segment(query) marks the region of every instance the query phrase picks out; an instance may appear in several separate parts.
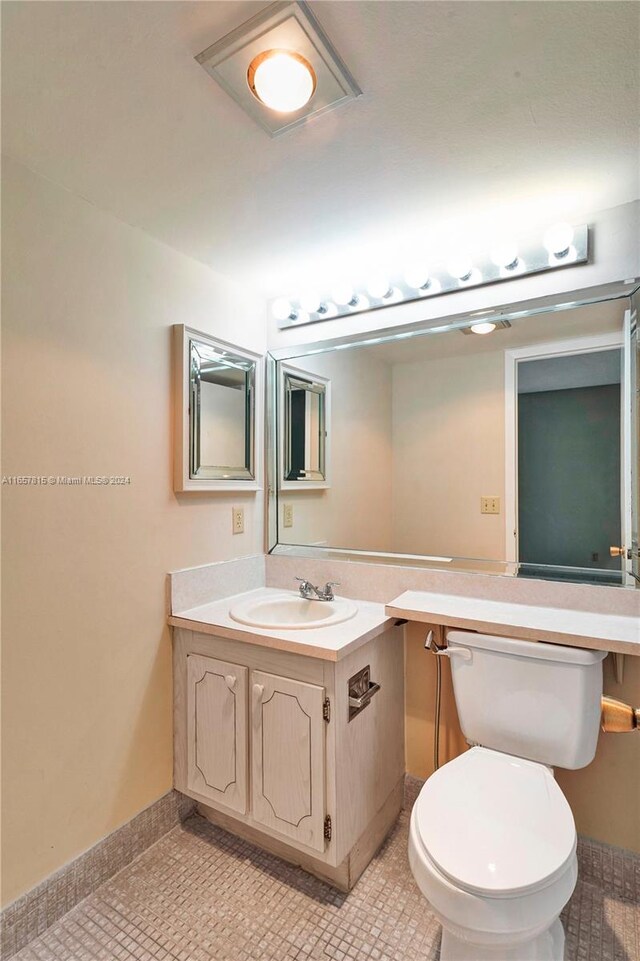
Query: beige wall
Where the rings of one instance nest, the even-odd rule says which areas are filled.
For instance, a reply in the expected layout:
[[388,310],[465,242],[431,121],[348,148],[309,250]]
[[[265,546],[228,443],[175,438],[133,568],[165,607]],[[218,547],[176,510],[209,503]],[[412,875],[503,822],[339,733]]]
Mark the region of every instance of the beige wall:
[[[280,544],[320,544],[359,550],[388,550],[391,539],[391,372],[388,366],[372,357],[368,351],[345,351],[291,360],[291,365],[328,378],[331,384],[331,408],[330,442],[331,453],[330,488],[322,490],[281,490],[279,498]],[[282,526],[283,504],[293,504],[294,523],[290,529]]]
[[[7,903],[129,819],[171,787],[172,738],[170,640],[165,621],[166,571],[262,550],[262,495],[173,494],[171,485],[170,324],[182,323],[262,351],[265,322],[261,302],[206,269],[10,162],[3,168],[3,406],[3,475],[130,475],[129,486],[3,486],[4,581],[3,586],[3,903]],[[245,534],[231,537],[231,506],[237,502],[245,507]]]
[[[502,350],[489,353],[466,355],[395,365],[393,369],[393,550],[406,553],[445,555],[468,558],[505,559],[504,513],[504,356]],[[484,495],[500,497],[502,509],[499,515],[480,514],[480,498]]]
[[[584,769],[573,771],[556,769],[556,777],[572,808],[579,833],[640,852],[640,818],[638,814],[638,800],[640,796],[640,733],[601,734],[594,761]],[[407,772],[425,779],[433,772],[435,657],[424,651],[424,639],[428,627],[412,623],[407,628],[405,645],[406,659],[406,705],[405,732]],[[467,748],[459,727],[448,662],[443,665],[443,693],[441,715],[440,764],[446,763]],[[640,657],[625,658],[625,676],[623,685],[615,683],[610,657],[604,661],[604,689],[606,694],[635,705],[640,704]]]

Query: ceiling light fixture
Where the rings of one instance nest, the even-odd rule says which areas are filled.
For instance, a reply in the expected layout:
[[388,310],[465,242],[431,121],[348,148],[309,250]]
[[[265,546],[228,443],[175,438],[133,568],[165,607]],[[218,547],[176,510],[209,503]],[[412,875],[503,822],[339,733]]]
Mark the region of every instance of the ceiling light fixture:
[[[271,136],[278,136],[362,95],[360,89],[317,19],[309,3],[295,0],[277,0],[197,55],[196,59],[203,68],[238,105]],[[247,5],[234,4],[239,8]]]
[[450,275],[461,283],[467,282],[471,279],[473,272],[473,265],[469,257],[464,254],[459,254],[451,258],[447,268]]
[[431,278],[428,270],[418,265],[414,265],[406,269],[404,277],[407,286],[413,289],[425,291],[431,286]]
[[574,228],[570,225],[566,223],[559,223],[549,228],[546,232],[543,239],[543,244],[549,254],[558,259],[563,259],[569,255],[574,237]]
[[519,265],[518,251],[516,245],[512,242],[507,240],[496,244],[492,249],[490,256],[493,263],[500,268],[509,271],[514,271]]
[[[301,318],[310,314],[313,321],[349,315],[402,303],[410,303],[435,296],[509,280],[589,262],[589,229],[587,225],[556,224],[544,234],[544,246],[538,229],[533,229],[523,236],[519,236],[517,245],[509,235],[487,244],[484,255],[475,246],[472,255],[461,245],[451,251],[446,271],[447,260],[434,270],[428,270],[420,258],[409,262],[403,273],[387,272],[379,261],[372,265],[373,272],[368,283],[359,289],[347,280],[340,280],[333,290],[332,299],[326,301],[312,289],[305,291],[303,297],[273,302],[271,309],[278,312],[278,324],[282,328],[307,322]],[[317,279],[318,288],[323,290],[325,282]],[[463,333],[472,334],[471,328],[464,328]],[[292,303],[299,303],[302,309],[292,307]],[[489,333],[488,329],[480,329],[478,333]],[[509,325],[498,322],[497,328]],[[316,283],[309,277],[309,284]]]
[[323,301],[319,294],[314,291],[306,291],[300,298],[300,304],[302,308],[310,314],[317,313],[323,315],[327,313],[327,305]]
[[484,335],[488,334],[492,332],[496,329],[496,324],[491,322],[483,322],[477,324],[471,325],[470,329],[472,333],[480,335]]
[[302,55],[290,50],[272,49],[260,53],[251,61],[247,73],[247,82],[252,93],[259,101],[269,108],[279,113],[293,113],[306,105],[314,95],[317,85],[317,77],[311,64]]
[[281,297],[274,300],[271,307],[272,313],[275,319],[279,321],[285,321],[294,322],[298,319],[298,315],[290,301]]
[[371,279],[367,286],[368,292],[372,298],[382,300],[390,298],[394,293],[393,288],[388,279],[383,276],[376,276]]

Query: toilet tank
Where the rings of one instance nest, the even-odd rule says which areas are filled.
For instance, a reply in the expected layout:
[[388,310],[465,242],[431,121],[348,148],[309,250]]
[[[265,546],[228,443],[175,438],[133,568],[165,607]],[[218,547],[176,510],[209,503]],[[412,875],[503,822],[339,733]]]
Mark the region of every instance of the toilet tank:
[[594,758],[599,730],[602,689],[602,662],[606,653],[544,643],[539,643],[461,631],[449,631],[448,640],[454,692],[461,728],[466,739],[475,744],[550,765],[573,769],[586,766]]

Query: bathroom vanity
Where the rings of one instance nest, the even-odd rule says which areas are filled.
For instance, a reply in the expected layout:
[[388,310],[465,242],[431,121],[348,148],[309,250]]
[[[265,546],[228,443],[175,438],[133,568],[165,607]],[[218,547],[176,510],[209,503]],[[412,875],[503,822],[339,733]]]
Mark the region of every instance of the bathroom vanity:
[[353,617],[327,627],[277,630],[240,624],[229,616],[230,608],[266,601],[284,592],[264,589],[187,610],[169,619],[174,629],[174,787],[197,801],[199,813],[214,823],[310,871],[346,891],[352,887],[392,827],[401,808],[404,771],[404,667],[402,630],[378,603],[357,602]]

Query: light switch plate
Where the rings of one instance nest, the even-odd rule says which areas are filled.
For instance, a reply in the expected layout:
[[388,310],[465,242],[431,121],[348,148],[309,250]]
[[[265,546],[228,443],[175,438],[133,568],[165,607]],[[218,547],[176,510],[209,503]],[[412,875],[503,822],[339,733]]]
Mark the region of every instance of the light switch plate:
[[291,528],[293,525],[293,504],[285,503],[283,506],[283,527],[287,528]]
[[244,532],[244,507],[232,507],[232,534],[240,534]]
[[500,498],[496,496],[481,496],[481,514],[500,514]]

